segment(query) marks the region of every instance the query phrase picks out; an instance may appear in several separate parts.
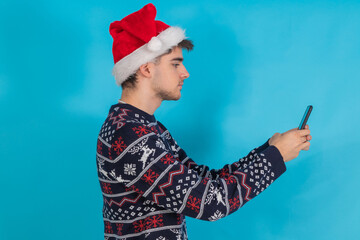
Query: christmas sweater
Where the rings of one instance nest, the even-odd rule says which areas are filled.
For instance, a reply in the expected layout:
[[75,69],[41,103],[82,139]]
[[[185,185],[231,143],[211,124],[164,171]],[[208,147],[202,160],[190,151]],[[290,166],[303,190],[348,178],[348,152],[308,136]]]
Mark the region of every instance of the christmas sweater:
[[96,160],[99,179],[103,197],[104,239],[187,239],[185,216],[208,221],[216,221],[234,212],[263,191],[286,170],[282,156],[276,147],[269,146],[268,142],[253,150],[246,156],[235,162],[217,170],[210,170],[208,166],[196,164],[177,143],[165,127],[151,115],[131,105],[123,103],[119,103],[112,106],[98,136]]

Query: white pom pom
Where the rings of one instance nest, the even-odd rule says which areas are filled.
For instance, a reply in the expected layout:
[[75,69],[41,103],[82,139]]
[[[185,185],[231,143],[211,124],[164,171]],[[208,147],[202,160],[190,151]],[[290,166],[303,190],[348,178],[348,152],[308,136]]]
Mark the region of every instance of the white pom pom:
[[161,49],[162,45],[162,44],[161,40],[156,37],[152,37],[152,39],[148,42],[147,47],[149,50],[155,52],[155,51],[159,51]]

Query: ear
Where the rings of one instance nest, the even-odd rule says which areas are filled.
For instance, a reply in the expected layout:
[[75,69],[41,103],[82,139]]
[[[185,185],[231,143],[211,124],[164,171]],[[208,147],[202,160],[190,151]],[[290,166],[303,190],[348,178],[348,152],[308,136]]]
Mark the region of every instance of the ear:
[[141,65],[139,69],[139,73],[143,76],[147,78],[151,78],[154,70],[154,63],[150,62],[147,63],[142,65]]

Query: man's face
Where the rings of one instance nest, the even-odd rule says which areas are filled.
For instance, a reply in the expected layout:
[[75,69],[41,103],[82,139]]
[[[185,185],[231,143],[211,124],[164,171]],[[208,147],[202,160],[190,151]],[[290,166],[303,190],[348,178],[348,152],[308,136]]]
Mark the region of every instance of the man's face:
[[178,100],[181,96],[180,92],[185,79],[189,77],[189,74],[183,64],[183,60],[182,49],[178,47],[174,47],[172,52],[161,57],[155,67],[154,77],[152,83],[152,88],[155,92],[156,96],[160,97],[163,100]]

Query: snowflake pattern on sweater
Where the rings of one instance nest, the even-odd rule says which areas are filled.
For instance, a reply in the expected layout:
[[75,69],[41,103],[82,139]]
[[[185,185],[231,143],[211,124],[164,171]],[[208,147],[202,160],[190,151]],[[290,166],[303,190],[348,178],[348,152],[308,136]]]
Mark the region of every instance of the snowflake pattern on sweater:
[[247,156],[231,164],[227,164],[221,169],[215,170],[203,165],[198,165],[180,148],[167,129],[151,115],[131,105],[123,103],[119,103],[112,106],[98,136],[96,157],[99,180],[103,196],[103,207],[104,235],[105,239],[187,239],[185,216],[191,217],[208,221],[216,221],[236,211],[247,202],[263,191],[286,170],[282,157],[277,148],[266,143],[250,152]]

